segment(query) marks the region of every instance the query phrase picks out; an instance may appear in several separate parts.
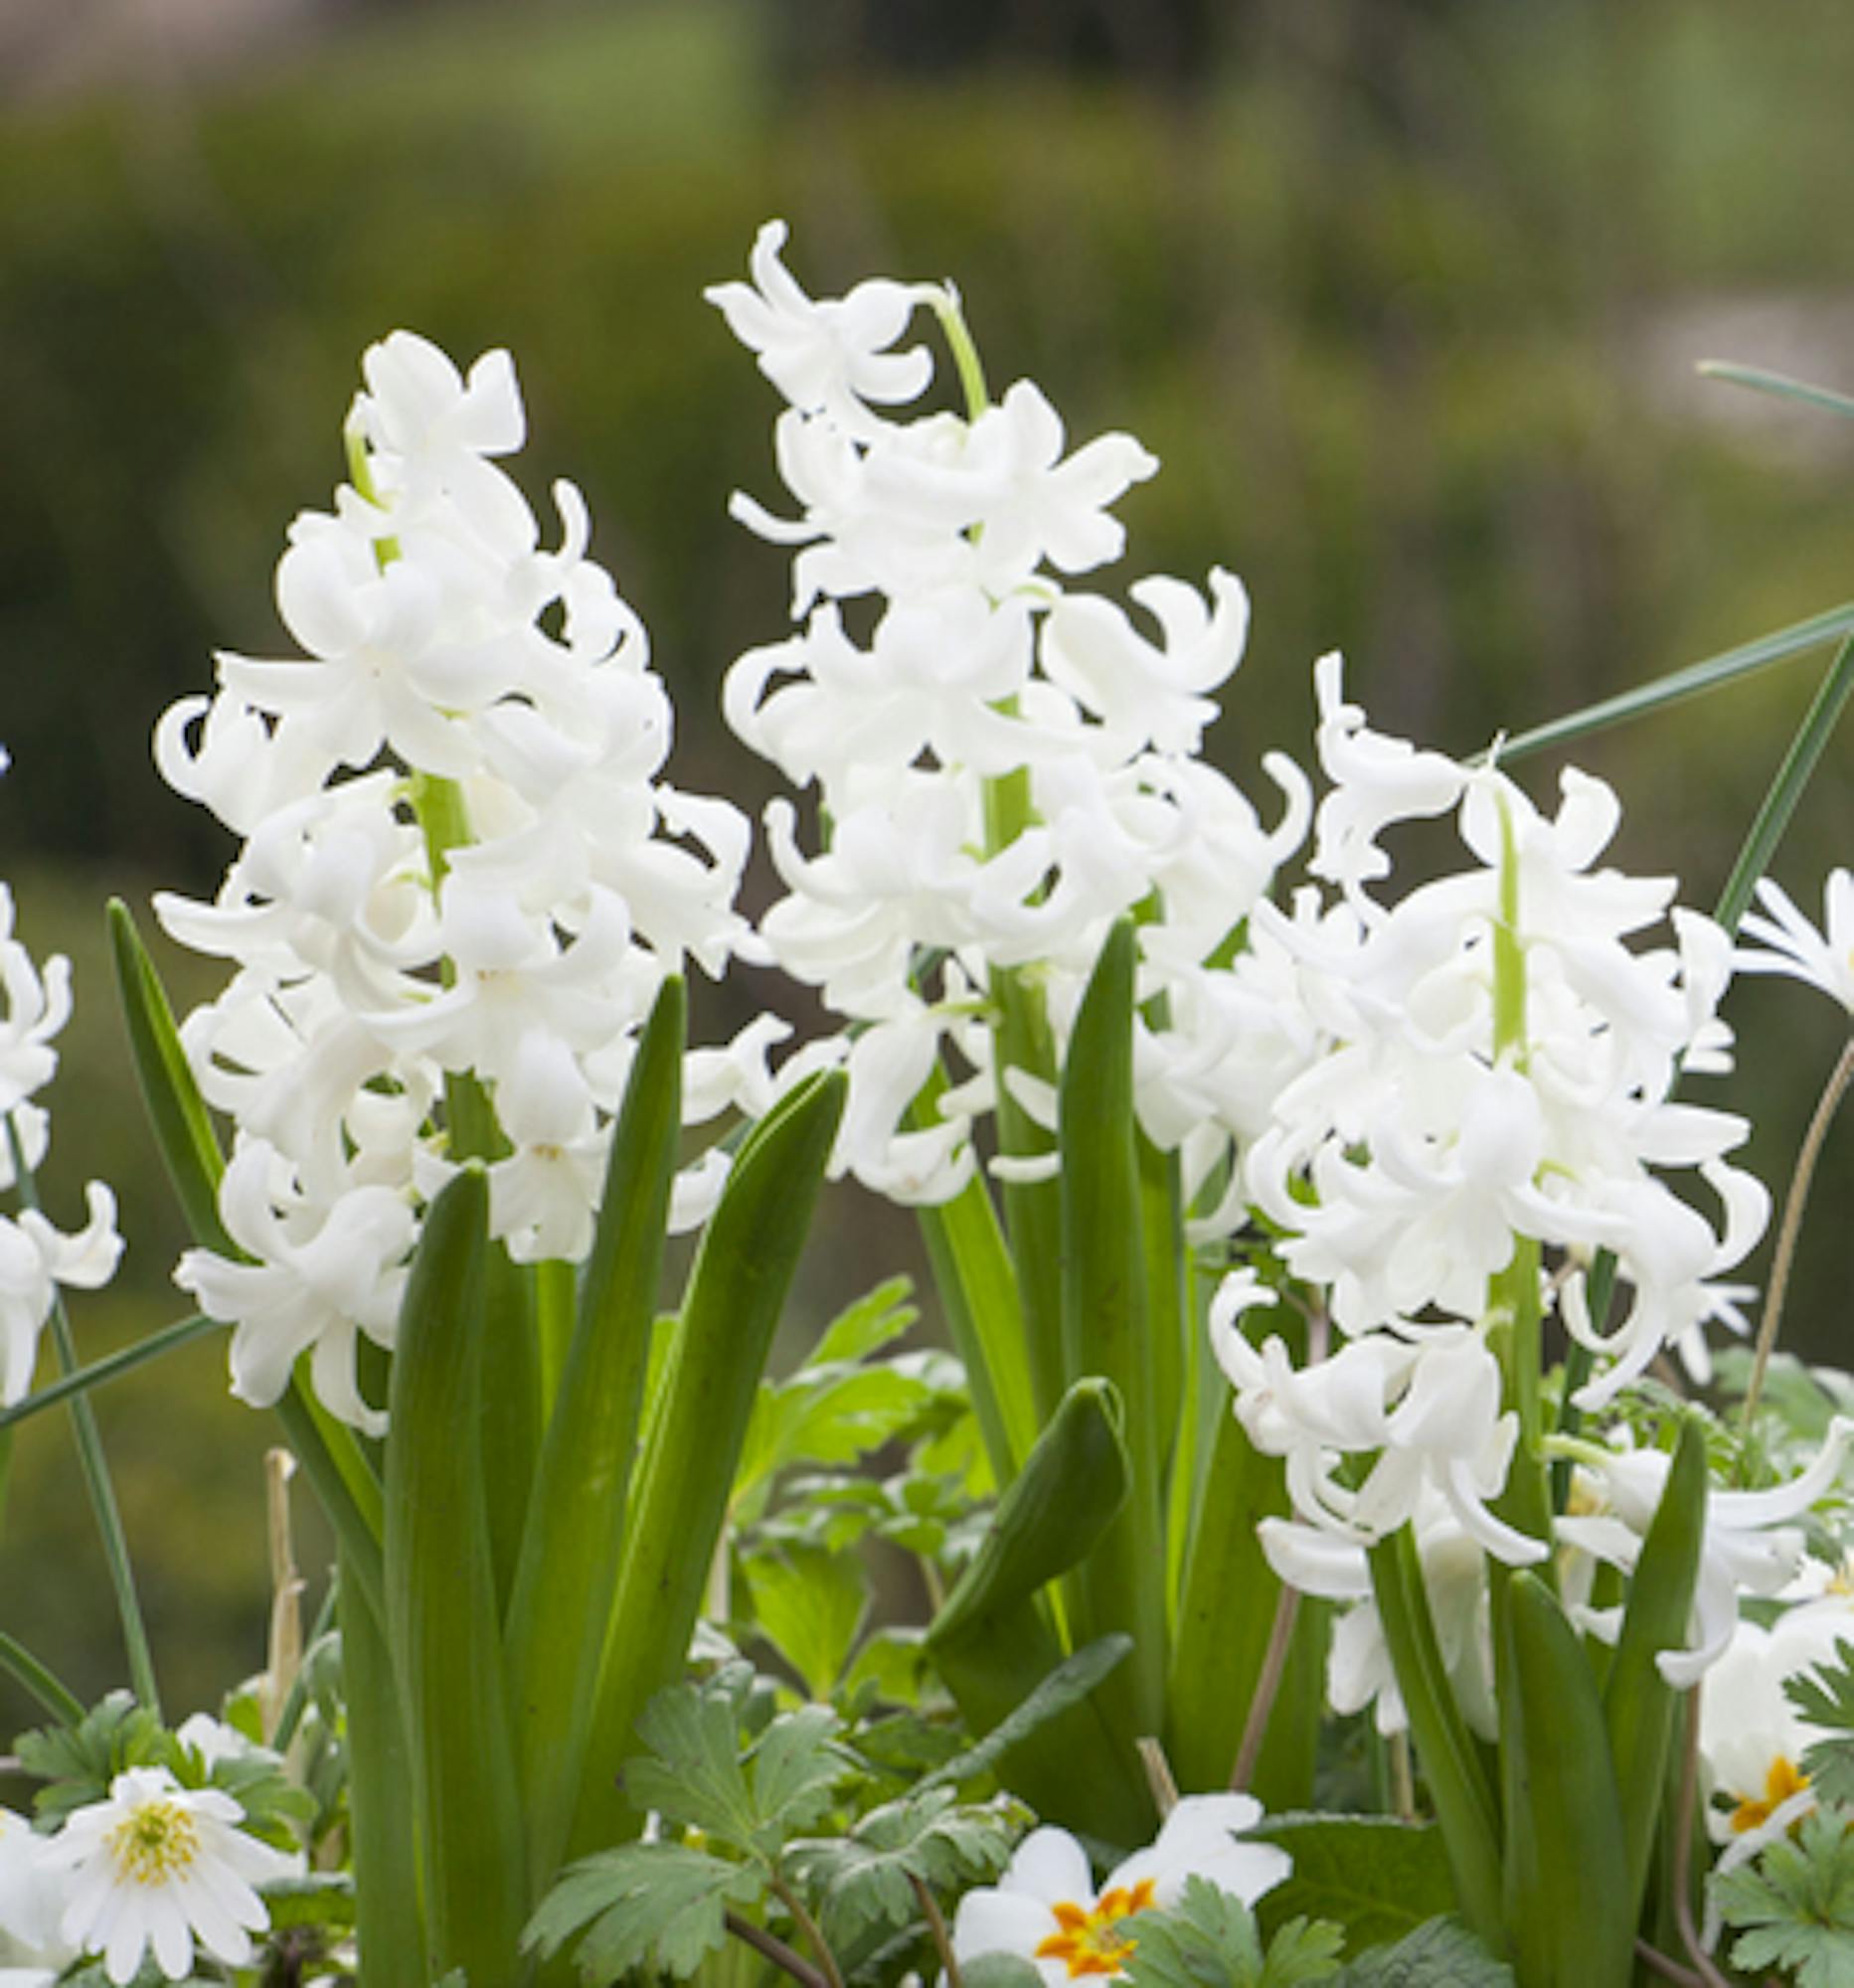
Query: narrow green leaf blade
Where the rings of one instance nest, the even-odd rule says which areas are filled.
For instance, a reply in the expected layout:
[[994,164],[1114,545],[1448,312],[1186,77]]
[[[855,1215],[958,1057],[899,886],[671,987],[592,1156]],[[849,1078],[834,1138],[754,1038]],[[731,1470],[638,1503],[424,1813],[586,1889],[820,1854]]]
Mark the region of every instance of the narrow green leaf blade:
[[636,1819],[610,1775],[628,1749],[634,1722],[653,1694],[682,1671],[761,1373],[807,1231],[843,1107],[846,1081],[839,1071],[809,1077],[768,1114],[742,1146],[719,1205],[702,1239],[638,1470],[596,1700],[583,1800],[571,1835],[574,1847],[590,1849],[634,1831]]
[[1708,378],[1826,410],[1844,416],[1854,416],[1854,398],[1774,372],[1732,362],[1704,361],[1697,366],[1698,372]]
[[428,1208],[403,1304],[393,1370],[386,1491],[386,1627],[411,1747],[431,1974],[460,1966],[473,1981],[505,1978],[527,1908],[523,1836],[479,1436],[489,1186],[480,1164],[455,1174]]
[[1502,764],[1634,720],[1673,703],[1697,696],[1798,654],[1841,640],[1854,633],[1854,602],[1842,604],[1757,640],[1690,665],[1637,688],[1501,741],[1498,756]]
[[508,1618],[509,1680],[535,1885],[543,1888],[560,1860],[579,1799],[593,1702],[622,1552],[628,1496],[680,1127],[686,998],[681,978],[671,978],[660,993],[639,1043],[609,1153],[596,1230],[580,1296],[577,1320],[541,1453]]

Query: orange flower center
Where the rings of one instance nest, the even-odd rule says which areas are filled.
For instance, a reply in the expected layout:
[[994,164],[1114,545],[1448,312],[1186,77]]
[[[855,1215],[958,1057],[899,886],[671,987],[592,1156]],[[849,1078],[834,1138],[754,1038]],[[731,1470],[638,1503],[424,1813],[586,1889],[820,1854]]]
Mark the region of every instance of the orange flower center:
[[1762,1799],[1746,1799],[1739,1804],[1731,1818],[1731,1826],[1735,1833],[1743,1834],[1762,1826],[1776,1808],[1809,1785],[1809,1777],[1800,1773],[1787,1756],[1777,1755],[1768,1770],[1765,1793]]
[[1124,1922],[1154,1904],[1155,1880],[1145,1878],[1130,1888],[1118,1887],[1103,1894],[1092,1908],[1066,1902],[1054,1905],[1053,1910],[1059,1929],[1036,1946],[1036,1957],[1063,1960],[1070,1978],[1117,1975],[1136,1944]]

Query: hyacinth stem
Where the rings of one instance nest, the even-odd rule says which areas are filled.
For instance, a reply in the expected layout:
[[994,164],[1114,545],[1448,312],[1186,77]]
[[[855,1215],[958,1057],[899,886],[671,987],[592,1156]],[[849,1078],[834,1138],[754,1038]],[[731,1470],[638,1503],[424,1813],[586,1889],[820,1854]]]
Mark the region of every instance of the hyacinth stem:
[[1760,1402],[1770,1360],[1776,1343],[1794,1257],[1815,1168],[1834,1118],[1854,1077],[1854,1034],[1850,1034],[1811,1117],[1792,1172],[1773,1255],[1769,1290],[1761,1322],[1741,1416],[1741,1424],[1748,1429]]
[[[72,1394],[70,1406],[74,1434],[121,1624],[132,1686],[139,1702],[159,1720],[160,1701],[145,1624],[140,1607],[119,1509],[104,1455],[99,1430],[89,1401],[81,1392]],[[62,1293],[54,1284],[50,1320],[51,1336],[63,1377],[68,1381],[82,1369]],[[28,1165],[13,1114],[6,1114],[6,1136],[22,1208],[40,1210],[35,1178]]]

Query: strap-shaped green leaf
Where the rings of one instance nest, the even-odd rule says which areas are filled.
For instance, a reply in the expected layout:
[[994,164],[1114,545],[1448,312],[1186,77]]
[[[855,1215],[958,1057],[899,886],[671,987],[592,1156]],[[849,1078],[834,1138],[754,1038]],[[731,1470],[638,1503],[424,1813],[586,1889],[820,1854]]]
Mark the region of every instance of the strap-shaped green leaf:
[[1258,1452],[1227,1405],[1213,1431],[1200,1511],[1189,1547],[1176,1620],[1163,1734],[1168,1758],[1182,1789],[1207,1790],[1228,1786],[1266,1652],[1281,1588],[1262,1550],[1256,1528],[1263,1517],[1286,1513],[1283,1463]]
[[225,1163],[207,1108],[182,1048],[166,993],[142,942],[127,905],[111,898],[106,909],[112,955],[134,1066],[160,1153],[176,1191],[190,1233],[200,1244],[228,1257],[240,1254],[226,1233],[218,1211],[217,1194]]
[[[965,1368],[974,1411],[996,1483],[1001,1488],[1012,1481],[1035,1440],[1038,1423],[1029,1364],[1028,1343],[1016,1272],[984,1181],[976,1176],[950,1202],[919,1209],[921,1228],[953,1346]],[[936,1070],[911,1109],[910,1124],[923,1128],[936,1121],[935,1102],[946,1086],[943,1073]]]
[[846,1081],[840,1071],[808,1077],[769,1112],[743,1144],[700,1245],[638,1470],[596,1697],[582,1799],[569,1841],[575,1856],[635,1832],[636,1823],[613,1777],[632,1749],[635,1721],[655,1692],[682,1674],[753,1405],[842,1113]]
[[576,1322],[540,1457],[508,1619],[509,1681],[534,1884],[543,1892],[561,1859],[579,1794],[594,1696],[618,1574],[681,1118],[681,1079],[686,1004],[683,982],[667,980],[640,1041],[611,1142],[594,1239],[580,1290]]
[[[985,1539],[927,1632],[927,1651],[972,1730],[983,1737],[997,1727],[1063,1662],[1064,1651],[1038,1594],[1095,1548],[1124,1502],[1129,1476],[1118,1394],[1108,1382],[1090,1378],[1072,1387],[995,1513]],[[1005,1756],[1003,1776],[1042,1815],[1111,1842],[1130,1844],[1151,1833],[1152,1803],[1130,1742],[1111,1736],[1096,1694],[1038,1729]]]
[[1125,1741],[1161,1731],[1167,1663],[1167,1555],[1164,1535],[1155,1356],[1147,1306],[1143,1197],[1133,1106],[1132,1051],[1136,946],[1133,922],[1121,918],[1108,934],[1077,1013],[1060,1085],[1064,1356],[1070,1379],[1099,1375],[1112,1383],[1122,1400],[1129,1475],[1127,1502],[1088,1555],[1077,1562],[1068,1583],[1072,1633],[1078,1643],[1121,1630],[1134,1638],[1133,1656],[1105,1686],[1100,1699],[1110,1723]]
[[348,1727],[348,1805],[353,1867],[360,1876],[355,1901],[361,1988],[422,1988],[428,1979],[420,1884],[411,1756],[381,1616],[356,1577],[345,1543],[339,1545],[339,1609],[343,1697]]
[[1463,1918],[1496,1951],[1504,1950],[1501,1846],[1498,1812],[1473,1740],[1456,1704],[1435,1633],[1412,1530],[1406,1526],[1368,1551],[1373,1594],[1419,1755],[1443,1836]]
[[1582,1641],[1550,1589],[1536,1574],[1524,1570],[1511,1574],[1501,1611],[1505,1661],[1501,1667],[1501,1749],[1504,1838],[1503,1910],[1517,1977],[1530,1988],[1627,1988],[1632,1978],[1635,1918],[1620,1805],[1603,1711]]
[[1681,1699],[1659,1672],[1658,1655],[1686,1644],[1704,1530],[1708,1483],[1704,1433],[1697,1420],[1688,1419],[1681,1427],[1664,1488],[1631,1580],[1622,1625],[1603,1690],[1603,1707],[1627,1846],[1630,1900],[1638,1913],[1662,1802],[1666,1765],[1672,1749]]
[[1623,724],[1665,706],[1705,693],[1730,681],[1854,634],[1854,602],[1843,603],[1754,641],[1679,669],[1654,681],[1502,741],[1497,754],[1503,763]]
[[402,1308],[393,1371],[386,1490],[386,1629],[411,1750],[431,1974],[460,1966],[471,1980],[508,1979],[528,1903],[516,1765],[509,1719],[479,1427],[488,1207],[487,1174],[474,1163],[453,1176],[428,1208]]

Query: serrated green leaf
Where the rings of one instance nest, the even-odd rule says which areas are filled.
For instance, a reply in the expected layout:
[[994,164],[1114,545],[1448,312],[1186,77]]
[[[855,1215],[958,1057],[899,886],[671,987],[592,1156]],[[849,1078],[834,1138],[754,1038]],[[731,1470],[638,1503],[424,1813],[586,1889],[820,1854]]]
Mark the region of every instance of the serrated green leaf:
[[1338,1921],[1344,1926],[1347,1957],[1376,1945],[1400,1939],[1427,1921],[1454,1910],[1456,1905],[1440,1831],[1433,1825],[1412,1825],[1381,1817],[1305,1815],[1270,1818],[1252,1833],[1259,1839],[1275,1843],[1293,1858],[1293,1874],[1260,1901],[1259,1913],[1264,1926],[1277,1926],[1295,1914]]
[[13,1746],[24,1771],[49,1783],[35,1796],[35,1813],[46,1821],[60,1820],[75,1809],[106,1798],[111,1779],[128,1767],[152,1765],[173,1766],[179,1760],[175,1743],[151,1712],[124,1689],[109,1693],[76,1725],[38,1729],[20,1736]]
[[1167,1909],[1142,1913],[1130,1922],[1135,1945],[1123,1965],[1132,1988],[1299,1988],[1299,1984],[1325,1981],[1337,1972],[1343,1935],[1339,1926],[1295,1916],[1278,1926],[1265,1946],[1253,1911],[1238,1898],[1198,1875],[1187,1879],[1178,1903]]
[[744,1564],[758,1628],[791,1664],[814,1699],[827,1698],[841,1676],[869,1604],[868,1584],[861,1564],[852,1554],[795,1545],[777,1553],[753,1556]]
[[960,1971],[963,1988],[1044,1988],[1042,1972],[1030,1961],[1015,1954],[997,1952],[980,1955],[961,1963]]
[[899,1275],[880,1284],[837,1315],[825,1329],[806,1364],[812,1366],[862,1362],[907,1332],[919,1318],[919,1309],[913,1302],[913,1283],[907,1275]]
[[1854,1840],[1845,1810],[1820,1809],[1805,1818],[1797,1835],[1772,1842],[1758,1860],[1713,1880],[1713,1899],[1726,1925],[1745,1929],[1731,1947],[1733,1965],[1752,1972],[1775,1965],[1793,1971],[1798,1988],[1854,1988]]
[[307,1926],[346,1931],[354,1925],[356,1905],[353,1879],[347,1873],[312,1873],[299,1878],[283,1879],[262,1888],[272,1931]]
[[1332,1988],[1512,1988],[1514,1974],[1510,1965],[1492,1955],[1483,1942],[1455,1917],[1442,1917],[1430,1920],[1393,1944],[1373,1947],[1343,1968]]
[[922,1915],[913,1881],[918,1880],[934,1892],[991,1878],[1008,1862],[1022,1811],[1009,1801],[960,1806],[953,1789],[942,1787],[907,1795],[869,1811],[842,1837],[796,1840],[787,1846],[788,1864],[802,1885],[819,1896],[826,1939],[833,1948],[846,1948],[879,1926],[905,1926]]
[[577,1937],[580,1942],[575,1958],[583,1979],[593,1988],[647,1965],[684,1978],[725,1940],[728,1908],[753,1909],[764,1896],[767,1879],[758,1867],[729,1862],[687,1844],[625,1844],[571,1867],[535,1913],[522,1936],[523,1949],[548,1959]]
[[774,1719],[750,1746],[743,1741],[743,1725],[757,1681],[747,1664],[730,1665],[704,1684],[682,1684],[658,1693],[638,1725],[651,1755],[627,1762],[623,1776],[627,1798],[640,1809],[655,1810],[748,1855],[771,1856],[786,1838],[812,1826],[825,1812],[850,1760],[839,1739],[841,1723],[831,1707],[812,1705]]

